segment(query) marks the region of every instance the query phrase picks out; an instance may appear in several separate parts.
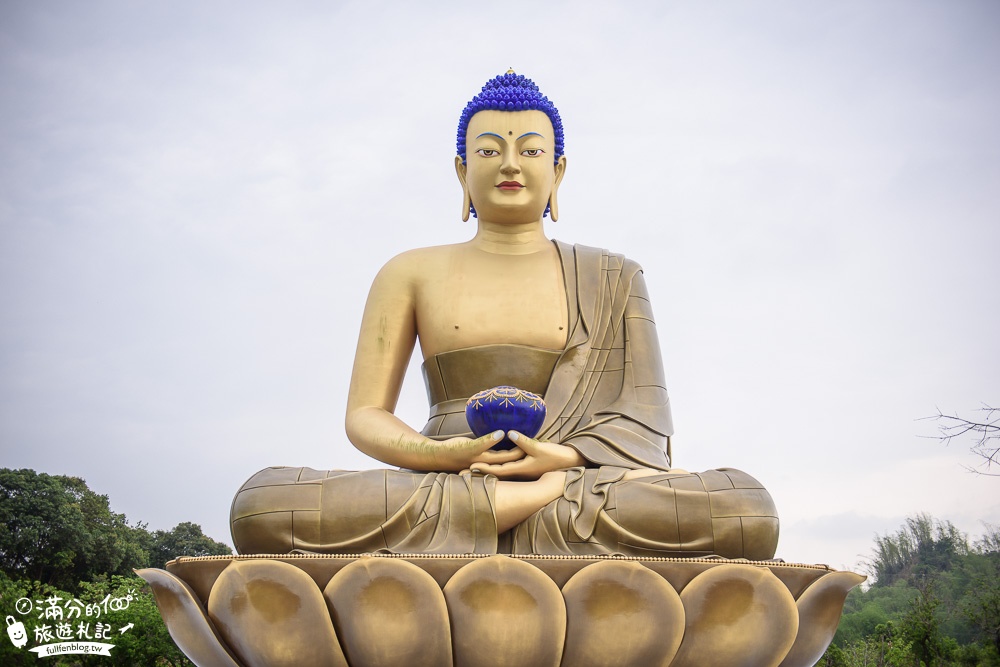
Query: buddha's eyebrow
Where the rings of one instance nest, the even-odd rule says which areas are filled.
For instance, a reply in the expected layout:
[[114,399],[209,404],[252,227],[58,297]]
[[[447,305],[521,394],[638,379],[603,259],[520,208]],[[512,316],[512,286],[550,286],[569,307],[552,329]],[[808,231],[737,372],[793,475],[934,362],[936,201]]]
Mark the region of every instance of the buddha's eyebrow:
[[534,132],[528,132],[524,134],[523,134],[518,137],[518,141],[519,140],[527,136],[533,136],[531,135],[538,136],[544,138],[540,133]]
[[503,140],[502,136],[496,133],[490,132],[484,132],[476,137],[477,139],[486,136],[493,136],[499,139]]

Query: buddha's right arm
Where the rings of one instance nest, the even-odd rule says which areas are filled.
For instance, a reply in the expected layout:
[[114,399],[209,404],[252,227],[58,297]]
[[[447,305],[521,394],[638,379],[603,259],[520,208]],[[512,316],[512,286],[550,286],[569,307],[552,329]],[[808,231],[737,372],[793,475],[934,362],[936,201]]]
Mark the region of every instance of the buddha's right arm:
[[[391,413],[376,407],[370,406],[348,410],[346,422],[348,437],[360,451],[387,464],[415,470],[447,472],[456,472],[464,470],[483,457],[483,453],[503,437],[503,433],[487,435],[477,439],[458,437],[443,441],[432,440],[415,431]],[[507,452],[489,453],[500,455],[495,458],[511,458]]]
[[421,269],[426,274],[426,265],[421,265],[419,256],[411,252],[398,256],[385,265],[373,282],[364,311],[349,392],[345,426],[349,439],[360,451],[386,464],[416,470],[441,471],[462,471],[480,458],[482,453],[495,443],[490,434],[475,440],[467,438],[454,438],[444,441],[431,440],[403,422],[393,414],[407,367],[417,339],[415,303]]
[[349,392],[346,419],[347,438],[362,452],[387,464],[424,470],[433,457],[432,442],[393,415],[405,371],[416,342],[415,293],[417,287],[407,254],[389,260],[374,280],[364,310]]

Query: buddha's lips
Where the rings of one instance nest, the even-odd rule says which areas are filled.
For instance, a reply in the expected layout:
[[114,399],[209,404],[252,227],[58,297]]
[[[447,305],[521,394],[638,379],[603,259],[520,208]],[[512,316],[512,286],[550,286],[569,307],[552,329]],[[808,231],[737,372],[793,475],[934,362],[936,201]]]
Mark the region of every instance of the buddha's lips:
[[525,187],[518,182],[514,181],[504,181],[494,187],[503,190],[519,190]]

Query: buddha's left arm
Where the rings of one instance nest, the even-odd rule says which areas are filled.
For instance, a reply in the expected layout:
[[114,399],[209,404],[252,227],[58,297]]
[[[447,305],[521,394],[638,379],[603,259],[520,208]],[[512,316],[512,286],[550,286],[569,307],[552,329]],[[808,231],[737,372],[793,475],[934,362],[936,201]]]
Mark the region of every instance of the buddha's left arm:
[[549,471],[580,466],[596,467],[608,465],[636,469],[644,468],[669,469],[669,437],[673,431],[672,422],[657,333],[647,290],[641,271],[636,263],[626,260],[620,276],[624,306],[603,325],[613,333],[611,349],[591,350],[592,355],[600,355],[604,362],[593,370],[600,377],[594,385],[588,385],[590,393],[583,398],[586,413],[575,428],[558,436],[518,443],[526,454],[525,459],[501,465],[473,465],[477,469],[503,478],[534,479]]
[[[592,466],[611,465],[632,468],[670,468],[669,439],[673,432],[672,420],[656,326],[648,293],[641,269],[633,262],[626,260],[622,278],[627,286],[627,295],[621,327],[614,337],[613,349],[607,358],[613,359],[617,350],[621,350],[621,365],[610,362],[602,372],[588,409],[590,413],[571,433],[565,433],[562,442],[577,450]],[[611,400],[600,401],[600,396],[609,396]]]

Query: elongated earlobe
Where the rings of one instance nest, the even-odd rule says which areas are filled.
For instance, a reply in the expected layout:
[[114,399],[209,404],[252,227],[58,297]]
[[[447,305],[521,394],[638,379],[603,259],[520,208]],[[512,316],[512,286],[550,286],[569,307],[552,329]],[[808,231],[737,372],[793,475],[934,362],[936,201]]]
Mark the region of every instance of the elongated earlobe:
[[557,191],[565,174],[566,164],[566,158],[563,154],[555,164],[554,168],[555,172],[555,177],[548,203],[549,207],[549,217],[554,222],[558,220],[558,214]]
[[470,216],[471,202],[471,198],[466,179],[467,166],[463,161],[461,156],[457,155],[455,159],[455,164],[456,172],[462,187],[463,193],[462,216],[462,221],[468,221]]

